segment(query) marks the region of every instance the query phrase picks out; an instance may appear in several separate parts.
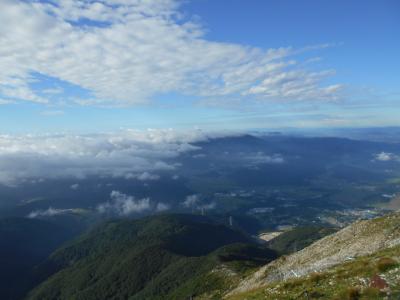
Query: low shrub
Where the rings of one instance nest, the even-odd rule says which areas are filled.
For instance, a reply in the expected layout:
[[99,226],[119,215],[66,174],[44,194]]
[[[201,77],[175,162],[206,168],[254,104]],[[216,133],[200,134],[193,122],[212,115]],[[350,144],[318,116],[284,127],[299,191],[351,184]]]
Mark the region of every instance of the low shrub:
[[352,287],[348,288],[345,294],[346,300],[356,300],[360,299],[361,294],[360,293],[360,289],[356,287]]
[[388,270],[397,266],[399,264],[394,259],[387,257],[383,257],[378,260],[376,265],[377,269],[381,272],[384,272]]

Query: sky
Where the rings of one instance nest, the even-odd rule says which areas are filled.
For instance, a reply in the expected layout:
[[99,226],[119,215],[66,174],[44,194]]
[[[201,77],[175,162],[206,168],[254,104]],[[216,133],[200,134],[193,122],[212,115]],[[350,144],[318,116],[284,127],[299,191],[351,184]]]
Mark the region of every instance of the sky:
[[400,98],[400,38],[400,1],[344,0],[267,1],[263,0],[100,0],[96,1],[82,0],[38,1],[0,0],[0,134],[42,134],[62,132],[91,133],[131,129],[178,129],[235,130],[296,128],[399,126]]

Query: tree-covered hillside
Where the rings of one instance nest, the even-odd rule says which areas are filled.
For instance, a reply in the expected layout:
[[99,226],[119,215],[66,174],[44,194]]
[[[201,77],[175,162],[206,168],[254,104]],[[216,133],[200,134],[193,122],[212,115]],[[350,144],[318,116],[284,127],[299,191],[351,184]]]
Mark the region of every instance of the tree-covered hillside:
[[58,247],[65,241],[72,237],[75,232],[64,227],[50,222],[39,220],[24,218],[9,218],[0,220],[0,291],[1,299],[17,299],[23,296],[25,291],[30,288],[32,283],[31,272],[32,268],[43,261]]
[[306,247],[325,236],[333,233],[337,231],[337,229],[330,227],[310,226],[305,227],[298,227],[283,233],[268,242],[268,247],[275,250],[281,254],[287,254],[295,252],[300,250]]
[[255,245],[250,238],[242,233],[212,222],[205,217],[184,215],[165,215],[136,220],[128,220],[110,221],[86,234],[67,246],[55,252],[38,270],[38,276],[52,275],[29,295],[29,299],[184,299],[193,295],[212,293],[230,280],[226,274],[230,273],[233,280],[248,269],[263,264],[275,258],[275,252]]

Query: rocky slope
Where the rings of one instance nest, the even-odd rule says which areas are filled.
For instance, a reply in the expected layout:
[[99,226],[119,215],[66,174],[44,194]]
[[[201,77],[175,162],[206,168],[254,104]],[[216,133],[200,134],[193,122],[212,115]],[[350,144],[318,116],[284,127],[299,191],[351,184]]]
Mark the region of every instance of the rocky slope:
[[280,282],[274,282],[262,287],[246,292],[230,296],[228,300],[263,300],[267,299],[280,300],[289,300],[300,299],[309,300],[313,299],[326,300],[379,300],[400,299],[400,245],[382,250],[367,256],[362,256],[335,266],[330,268],[325,271],[311,274],[297,278],[293,278]]
[[400,211],[386,216],[371,220],[364,220],[358,221],[336,233],[328,236],[318,241],[304,249],[288,256],[284,256],[262,267],[256,272],[241,282],[229,295],[232,295],[259,288],[275,282],[301,277],[313,273],[321,272],[341,263],[353,261],[357,257],[369,255],[377,252],[381,250],[390,248],[400,244]]

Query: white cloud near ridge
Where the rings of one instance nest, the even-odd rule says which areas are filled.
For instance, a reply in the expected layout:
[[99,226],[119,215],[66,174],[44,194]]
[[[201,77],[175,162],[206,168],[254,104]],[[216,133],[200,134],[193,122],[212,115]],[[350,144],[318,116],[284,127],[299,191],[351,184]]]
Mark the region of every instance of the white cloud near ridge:
[[160,202],[156,204],[151,202],[150,198],[137,199],[133,196],[128,195],[118,191],[113,190],[110,195],[111,201],[100,204],[97,207],[97,211],[102,214],[109,214],[121,216],[127,216],[133,214],[148,212],[150,211],[161,212],[168,210],[170,208],[167,204]]
[[97,206],[97,212],[110,214],[110,213],[119,215],[120,216],[125,216],[129,215],[133,213],[141,213],[150,210],[151,206],[150,202],[150,198],[136,199],[132,196],[127,195],[118,191],[112,191],[110,195],[111,201],[109,202],[103,203]]
[[182,203],[183,206],[187,208],[191,208],[196,206],[200,201],[199,195],[195,194],[191,195],[188,195]]
[[185,199],[181,204],[183,207],[194,210],[194,209],[199,210],[210,210],[215,209],[216,205],[216,202],[204,203],[198,194],[194,194],[192,195],[188,195]]
[[[262,100],[319,100],[328,101],[338,99],[342,85],[322,85],[322,80],[334,73],[329,71],[313,72],[304,69],[294,60],[299,51],[291,48],[263,49],[244,45],[206,40],[204,30],[198,23],[182,18],[179,12],[180,1],[174,0],[111,0],[93,1],[87,0],[29,1],[1,0],[0,19],[2,23],[0,30],[0,96],[7,101],[28,101],[45,104],[49,102],[46,96],[33,89],[30,84],[37,80],[36,73],[76,85],[92,94],[90,98],[69,99],[83,105],[132,105],[149,102],[154,96],[172,92],[204,98],[233,97],[255,97]],[[302,49],[311,52],[315,47]]]

